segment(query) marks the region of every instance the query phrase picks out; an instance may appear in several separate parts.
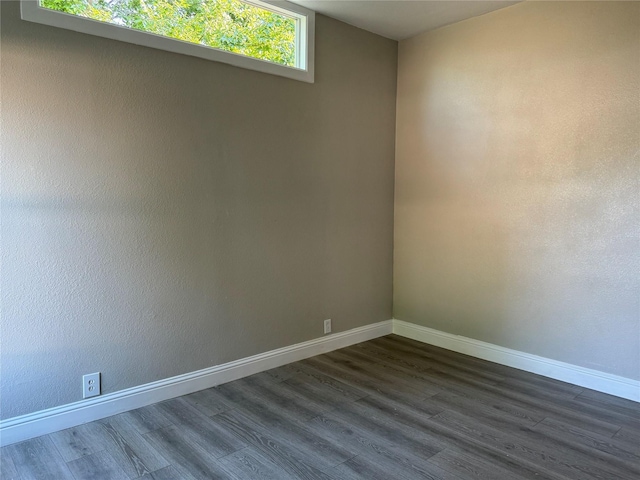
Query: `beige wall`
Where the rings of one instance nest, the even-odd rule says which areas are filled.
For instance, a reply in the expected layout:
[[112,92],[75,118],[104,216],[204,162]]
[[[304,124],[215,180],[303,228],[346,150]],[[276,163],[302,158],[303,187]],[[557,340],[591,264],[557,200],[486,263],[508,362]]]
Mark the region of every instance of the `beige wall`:
[[397,110],[394,281],[394,318],[629,378],[640,379],[639,253],[640,43],[640,3],[594,2],[527,2],[400,42]]
[[3,419],[81,399],[81,374],[102,371],[105,393],[199,369],[322,336],[322,320],[331,317],[336,332],[391,318],[392,286],[393,182],[397,43],[321,16],[317,17],[316,84],[309,84],[220,64],[21,21],[17,2],[1,2],[2,172],[2,264],[1,381]]

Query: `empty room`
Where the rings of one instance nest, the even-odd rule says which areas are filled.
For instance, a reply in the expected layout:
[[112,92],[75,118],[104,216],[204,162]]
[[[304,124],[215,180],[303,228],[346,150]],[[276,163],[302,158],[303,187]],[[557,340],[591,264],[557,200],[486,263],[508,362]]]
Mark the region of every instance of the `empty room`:
[[640,477],[640,1],[170,0],[4,0],[0,2],[0,477],[4,480],[415,479],[468,480],[634,480]]

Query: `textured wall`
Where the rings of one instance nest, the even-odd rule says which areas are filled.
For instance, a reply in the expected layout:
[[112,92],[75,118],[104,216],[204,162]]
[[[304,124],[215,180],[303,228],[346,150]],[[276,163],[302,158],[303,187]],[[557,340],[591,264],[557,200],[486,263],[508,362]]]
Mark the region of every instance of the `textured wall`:
[[81,399],[81,374],[101,370],[106,393],[191,371],[322,336],[322,319],[332,318],[335,332],[391,318],[394,144],[397,43],[321,16],[317,17],[316,84],[308,84],[220,64],[21,21],[17,2],[1,2],[2,170],[2,278],[1,370],[2,418],[7,418]]
[[527,2],[447,27],[399,43],[394,278],[394,317],[399,319],[566,362],[635,379],[640,379],[639,255],[640,91],[640,2]]

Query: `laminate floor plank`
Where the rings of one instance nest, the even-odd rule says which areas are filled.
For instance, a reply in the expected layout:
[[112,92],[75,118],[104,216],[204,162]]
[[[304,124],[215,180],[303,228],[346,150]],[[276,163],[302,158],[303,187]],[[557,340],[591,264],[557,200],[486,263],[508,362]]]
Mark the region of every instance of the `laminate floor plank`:
[[298,452],[297,456],[307,463],[320,470],[331,468],[357,455],[346,448],[337,446],[323,438],[311,429],[306,428],[306,424],[291,419],[285,415],[271,415],[265,417],[243,408],[239,408],[233,412],[229,412],[232,417],[240,422],[252,431],[259,433],[265,437],[277,439],[279,443]]
[[418,389],[410,389],[404,388],[385,381],[381,381],[365,373],[361,373],[355,370],[341,364],[337,364],[321,356],[305,360],[299,363],[306,369],[332,377],[339,381],[359,389],[371,395],[379,395],[405,403],[429,415],[434,413],[424,406],[422,400],[426,398],[425,394]]
[[391,350],[387,348],[364,343],[354,346],[354,350],[364,353],[371,357],[382,360],[388,365],[401,365],[408,362],[404,367],[414,368],[418,371],[427,371],[437,369],[441,371],[451,373],[475,382],[482,382],[492,384],[496,384],[505,380],[505,376],[481,370],[475,367],[465,365],[461,362],[456,363],[442,359],[437,356],[431,355],[422,357],[412,353],[405,353],[401,351]]
[[154,404],[123,413],[115,416],[124,419],[137,430],[138,433],[142,435],[154,430],[155,430],[169,426],[173,423],[160,411],[159,404]]
[[165,415],[169,418],[173,420],[174,425],[179,427],[189,434],[191,439],[215,458],[221,457],[242,449],[247,446],[244,442],[240,441],[236,437],[225,430],[220,428],[207,417],[198,411],[182,398],[176,398],[161,403],[160,407]]
[[591,473],[597,478],[618,478],[637,479],[640,475],[640,467],[635,460],[628,461],[617,454],[607,452],[583,441],[576,441],[575,436],[559,429],[549,427],[540,423],[536,429],[523,429],[519,431],[512,429],[504,429],[532,446],[542,444],[550,451],[567,458],[571,458],[583,465],[588,465]]
[[617,454],[611,453],[582,441],[576,441],[575,436],[568,434],[564,431],[556,428],[551,428],[541,423],[535,428],[514,428],[510,426],[503,427],[502,431],[519,438],[533,449],[538,445],[543,445],[547,451],[573,461],[578,465],[584,466],[584,471],[596,478],[606,478],[637,479],[640,475],[640,467],[635,460],[628,461]]
[[578,412],[584,417],[591,418],[596,418],[601,422],[607,423],[613,427],[619,427],[614,431],[617,432],[621,426],[629,426],[636,430],[640,429],[640,418],[631,417],[606,408],[602,405],[593,405],[576,400],[563,401],[551,402],[545,401],[544,405],[554,405],[558,410]]
[[629,425],[640,429],[640,404],[633,406],[622,405],[618,402],[608,402],[582,395],[578,395],[572,403],[579,406],[579,408],[597,415],[606,415],[612,422],[618,422],[624,425]]
[[[551,399],[528,395],[503,385],[486,385],[473,387],[465,386],[468,391],[486,398],[492,398],[497,401],[507,403],[529,411],[531,416],[535,415],[542,418],[553,417],[576,425],[594,432],[612,436],[620,429],[620,423],[611,423],[611,417],[605,414],[599,415],[583,411],[579,406],[564,399]],[[440,381],[448,382],[448,377],[438,372],[432,374],[434,382]]]
[[547,418],[546,412],[533,409],[526,405],[517,404],[517,402],[505,401],[502,396],[491,393],[486,393],[478,389],[454,387],[446,387],[444,392],[436,395],[430,398],[432,402],[444,401],[452,397],[457,398],[457,403],[462,401],[471,402],[474,406],[487,408],[498,413],[514,417],[523,424],[534,425],[546,418]]
[[295,390],[302,398],[314,398],[327,405],[338,405],[345,402],[351,402],[368,395],[366,392],[360,392],[343,383],[325,376],[326,381],[319,381],[308,375],[301,374],[289,378],[281,383],[286,386]]
[[429,458],[429,462],[434,464],[445,470],[458,475],[462,478],[471,478],[475,480],[524,480],[525,478],[494,463],[489,462],[472,453],[454,449],[446,449]]
[[498,408],[493,408],[480,402],[474,401],[472,397],[468,396],[464,396],[448,393],[442,393],[428,398],[424,401],[433,404],[435,408],[440,408],[443,410],[451,410],[463,414],[469,415],[478,420],[481,420],[484,424],[498,428],[509,426],[518,428],[531,427],[539,423],[539,420],[526,416],[517,416]]
[[635,480],[640,477],[640,404],[393,335],[389,335],[246,377],[242,379],[9,446],[0,449],[0,477],[12,480],[50,479],[213,480],[217,479],[250,480],[258,479],[369,480],[397,478],[407,480]]
[[640,449],[640,429],[635,429],[631,427],[623,426],[613,435],[613,439],[621,444],[624,444],[628,448],[635,452]]
[[419,432],[402,428],[394,422],[385,421],[376,410],[366,406],[366,398],[354,404],[345,405],[344,408],[324,415],[326,419],[333,420],[351,428],[356,427],[367,434],[366,436],[382,445],[393,445],[394,449],[399,448],[404,452],[410,453],[421,458],[429,458],[444,449],[446,445],[429,436],[424,435]]
[[168,461],[157,452],[137,430],[134,426],[129,423],[127,417],[117,416],[103,419],[97,422],[103,428],[102,437],[104,441],[104,448],[118,463],[128,476],[132,479],[163,468],[169,466]]
[[555,383],[547,382],[543,389],[540,388],[540,382],[534,382],[530,379],[514,378],[510,378],[498,383],[500,385],[515,389],[522,393],[536,392],[539,393],[542,389],[548,398],[553,398],[555,397],[568,400],[574,399],[583,390],[579,387],[569,386]]
[[359,480],[363,479],[372,480],[387,480],[395,478],[399,478],[405,480],[410,480],[403,476],[398,475],[397,469],[393,466],[387,465],[380,465],[371,461],[369,458],[365,458],[357,456],[335,467],[332,472],[335,476],[344,480]]
[[[426,369],[422,369],[418,368],[412,369],[397,362],[389,362],[387,368],[394,371],[397,375],[403,378],[412,377],[417,384],[422,385],[421,380],[428,382],[431,389],[438,388],[458,394],[462,392],[472,392],[474,396],[476,392],[481,392],[494,393],[497,391],[501,393],[513,390],[502,386],[494,382],[488,382],[484,381],[480,382],[473,379],[468,375],[459,375],[448,371],[444,371],[436,365],[431,366]],[[517,416],[524,417],[529,417],[525,410],[521,408]],[[545,415],[538,415],[539,418],[531,418],[536,422],[545,417]],[[610,430],[617,429],[616,425],[608,425]],[[371,361],[380,363],[381,361],[371,357]],[[493,396],[500,398],[503,395]]]
[[283,421],[283,416],[286,421],[294,421],[299,418],[305,419],[312,418],[316,414],[313,412],[306,412],[300,418],[296,412],[292,412],[278,405],[263,401],[262,397],[249,389],[245,385],[232,383],[228,384],[212,389],[227,401],[234,406],[234,410],[238,410],[260,418],[262,423],[269,425],[276,424]]
[[[415,469],[409,469],[404,465],[399,465],[395,466],[395,470],[396,474],[386,478],[405,478],[408,480],[414,480],[417,478],[422,478],[426,480],[463,480],[461,477],[430,462],[426,462],[427,467],[420,472],[415,471]],[[381,468],[380,464],[376,464],[376,468]],[[421,476],[416,478],[416,473],[417,473]]]
[[542,389],[532,386],[517,386],[501,383],[496,388],[503,391],[507,390],[516,391],[520,394],[539,401],[557,404],[559,406],[573,410],[578,410],[587,415],[597,417],[605,421],[614,425],[620,425],[631,424],[635,427],[640,428],[640,410],[636,410],[632,412],[623,411],[618,407],[614,405],[609,405],[606,407],[603,403],[587,398],[581,396],[569,397],[565,395],[559,395],[552,390],[548,389]]
[[[423,395],[432,395],[438,393],[442,390],[440,385],[431,381],[429,377],[434,370],[433,364],[426,368],[408,368],[395,362],[391,362],[380,355],[376,354],[364,349],[345,350],[335,355],[342,355],[341,363],[360,365],[366,365],[368,371],[386,376],[390,376],[397,382],[401,382],[409,386],[414,389],[419,389]],[[326,357],[332,358],[331,354]]]
[[527,382],[542,389],[555,388],[574,392],[574,396],[585,390],[581,387],[556,380],[484,360],[455,352],[431,345],[426,345],[411,339],[405,338],[395,335],[390,335],[372,341],[372,343],[381,342],[393,350],[410,348],[413,353],[431,357],[435,360],[460,368],[471,368],[472,370],[490,373],[500,376],[505,380],[513,379]]
[[314,382],[302,382],[298,380],[297,384],[293,378],[277,384],[277,390],[281,393],[287,394],[298,399],[306,405],[315,405],[314,410],[321,414],[325,412],[340,408],[343,403],[350,403],[357,399],[351,396],[345,396],[324,384],[318,384]]
[[322,413],[328,409],[335,408],[332,404],[324,402],[320,399],[311,398],[307,396],[302,396],[288,384],[282,385],[282,382],[277,382],[272,377],[265,373],[261,373],[244,379],[249,387],[264,399],[268,399],[273,403],[283,407],[290,411],[294,409],[302,413],[302,416],[309,415],[315,416]]
[[285,444],[281,439],[264,433],[260,427],[252,424],[250,420],[235,411],[229,411],[211,417],[212,421],[224,427],[258,451],[272,462],[296,478],[312,480],[328,480],[333,477],[304,461],[309,459],[313,462],[320,462],[321,458],[310,457],[293,446]]
[[629,414],[638,415],[640,411],[640,403],[630,400],[589,389],[584,389],[580,394],[576,396],[576,399],[589,399],[598,402],[605,407],[617,408],[618,407],[626,410]]
[[79,458],[83,456],[92,454],[100,451],[105,448],[104,444],[101,440],[101,426],[96,423],[89,423],[50,434],[49,436],[65,462],[68,462]]
[[501,389],[487,393],[496,398],[503,398],[504,401],[528,410],[533,415],[542,416],[545,418],[553,418],[593,432],[604,435],[611,436],[620,430],[620,426],[610,422],[610,418],[595,416],[582,411],[578,406],[571,407],[557,403],[530,398],[518,392],[514,392],[507,390]]
[[417,361],[407,360],[393,354],[383,357],[389,360],[394,369],[400,373],[408,371],[418,372],[424,377],[433,385],[441,387],[442,392],[428,398],[440,398],[444,395],[453,394],[470,399],[475,403],[481,403],[491,408],[519,418],[533,424],[538,422],[545,418],[545,414],[537,414],[526,408],[522,408],[509,402],[501,402],[499,396],[491,395],[483,395],[478,388],[474,388],[475,382],[471,384],[452,381],[440,374],[434,375],[439,370],[434,370],[433,366],[428,362],[425,364],[421,364]]
[[298,374],[297,363],[293,363],[271,369],[265,372],[279,382],[284,381]]
[[469,372],[478,371],[484,372],[484,374],[496,376],[500,379],[509,378],[518,378],[523,372],[507,367],[474,357],[468,356],[430,345],[422,344],[416,341],[394,335],[390,335],[367,342],[374,346],[383,348],[395,354],[404,354],[413,356],[417,359],[428,360]]
[[[573,404],[574,391],[564,391],[560,393],[553,391],[548,392],[543,390],[542,394],[536,386],[536,388],[518,380],[515,381],[520,383],[520,387],[516,387],[502,382],[480,381],[474,379],[472,375],[456,373],[449,368],[443,368],[436,362],[428,362],[421,364],[428,369],[421,372],[427,379],[431,385],[438,385],[443,388],[452,390],[461,389],[472,389],[490,392],[498,392],[502,394],[505,392],[516,392],[520,396],[524,395],[528,398],[536,400],[536,403],[550,401],[554,402],[557,400],[563,402],[561,405],[569,406]],[[408,367],[404,366],[399,362],[388,362],[387,368],[395,370],[399,372],[410,370]],[[611,430],[618,428],[618,422],[609,424]],[[371,360],[378,363],[383,361],[379,359],[373,358]],[[417,367],[415,371],[421,371]],[[526,388],[527,392],[523,392]]]
[[303,360],[303,368],[307,369],[311,372],[328,375],[339,381],[351,386],[356,387],[368,394],[364,397],[376,396],[395,401],[401,404],[409,406],[416,411],[424,415],[429,416],[433,415],[442,411],[439,407],[435,408],[431,405],[424,402],[425,395],[408,393],[404,391],[395,389],[391,386],[374,381],[352,372],[330,362],[326,363],[320,358]]
[[531,429],[542,432],[547,432],[548,435],[561,436],[566,439],[565,443],[574,448],[578,449],[582,446],[586,447],[587,451],[591,449],[599,450],[607,455],[607,461],[617,465],[634,473],[640,478],[640,443],[633,446],[627,445],[612,438],[596,434],[562,422],[552,419],[545,419]]
[[[436,395],[448,391],[462,396],[466,396],[466,392],[472,392],[473,396],[478,392],[485,391],[485,386],[491,387],[497,385],[497,382],[491,381],[483,381],[479,382],[475,380],[468,375],[461,376],[449,371],[443,371],[436,365],[428,363],[421,365],[414,363],[403,361],[397,357],[392,357],[393,360],[387,362],[387,368],[395,373],[394,374],[402,378],[411,378],[416,384],[421,385],[428,384],[429,391]],[[514,415],[525,418],[530,417],[523,408]],[[375,362],[379,362],[383,361],[373,357],[367,360]],[[535,422],[539,421],[545,416],[543,415],[538,418],[531,418]],[[504,410],[515,410],[512,408],[507,408]],[[491,401],[495,405],[495,401]]]
[[403,446],[397,445],[387,441],[379,435],[372,435],[371,432],[352,425],[342,419],[331,416],[320,416],[309,422],[309,426],[322,435],[345,447],[358,452],[358,459],[367,460],[373,465],[380,465],[383,470],[397,472],[402,478],[439,479],[456,477],[452,474],[443,472],[438,466],[428,463],[427,458],[433,454],[432,448],[424,447],[422,457],[404,449]]
[[164,428],[155,430],[144,435],[149,442],[177,471],[182,480],[207,480],[228,479],[232,478],[208,451],[198,444],[189,433],[179,426],[172,425]]
[[425,467],[418,467],[414,465],[409,466],[403,463],[393,462],[382,464],[378,463],[375,459],[362,457],[357,457],[344,463],[337,467],[336,470],[339,474],[340,478],[349,479],[377,479],[384,480],[395,479],[414,480],[418,478],[428,480],[461,480],[461,477],[454,474],[435,465],[428,465]]
[[277,388],[277,384],[270,385],[266,385],[258,380],[252,380],[248,377],[240,380],[219,386],[217,389],[229,402],[234,404],[239,403],[246,399],[252,400],[256,407],[263,411],[265,416],[271,411],[286,411],[291,418],[304,421],[312,418],[316,416],[326,409],[326,407],[315,402],[307,403],[301,398],[290,395]]
[[[249,411],[242,411],[238,410],[228,412],[229,416],[222,421],[230,422],[230,420],[243,425],[249,430],[259,434],[263,437],[276,439],[281,445],[295,452],[295,456],[299,458],[304,462],[320,470],[331,468],[357,455],[348,449],[337,446],[323,438],[311,429],[305,428],[305,425],[296,421],[292,421],[285,416],[264,418]],[[217,417],[211,420],[218,421]]]
[[360,353],[377,362],[391,369],[401,372],[403,376],[416,379],[420,382],[424,382],[428,386],[434,389],[434,394],[441,385],[430,378],[431,373],[435,371],[440,371],[451,375],[467,382],[476,383],[487,383],[493,385],[499,383],[500,377],[491,375],[487,376],[481,372],[477,372],[471,369],[462,369],[448,365],[430,357],[426,358],[422,358],[412,354],[405,354],[401,352],[391,351],[377,346],[369,347],[359,349]]
[[0,479],[13,480],[20,480],[20,476],[9,453],[8,449],[2,448],[4,449],[0,449]]
[[76,480],[129,480],[129,477],[110,454],[104,450],[99,452],[81,457],[77,459],[67,463]]
[[543,442],[532,439],[531,431],[526,431],[527,435],[519,435],[513,431],[499,430],[467,416],[448,411],[431,418],[430,421],[457,431],[477,440],[493,446],[517,458],[527,460],[538,467],[550,472],[557,472],[568,477],[591,478],[602,480],[624,479],[633,480],[635,476],[626,472],[621,472],[611,465],[607,465],[578,451],[563,447],[559,442],[554,442],[551,437],[545,437]]
[[317,360],[329,362],[363,376],[367,376],[382,385],[404,392],[422,396],[426,396],[434,394],[441,390],[437,387],[433,387],[426,383],[418,383],[417,380],[420,380],[420,375],[416,375],[411,379],[399,374],[397,370],[392,365],[380,361],[376,358],[367,358],[357,352],[348,352],[337,351],[317,357]]
[[321,388],[325,391],[331,391],[335,392],[339,401],[356,400],[368,395],[370,392],[356,387],[336,379],[317,370],[306,367],[300,361],[292,365],[292,369],[295,368],[295,375],[290,376],[284,381],[290,384],[299,385],[306,385]]
[[254,449],[249,447],[219,459],[219,462],[238,480],[254,479],[269,480],[294,480],[295,477],[286,472]]
[[372,396],[359,400],[359,403],[366,404],[377,410],[379,415],[386,415],[389,421],[393,421],[407,429],[415,429],[424,434],[432,435],[440,441],[457,451],[471,452],[483,459],[488,463],[497,465],[512,472],[515,476],[533,480],[551,480],[572,478],[550,471],[546,471],[535,464],[526,460],[516,459],[499,448],[471,436],[463,432],[432,422],[429,417],[424,416],[412,409],[392,400],[384,399],[377,397]]
[[54,445],[49,436],[43,436],[5,447],[12,459],[16,470],[20,475],[22,480],[73,480],[73,476],[68,467]]
[[221,396],[216,394],[215,390],[211,389],[205,389],[182,397],[184,400],[203,414],[207,416],[211,416],[226,411],[231,410],[233,407],[224,402]]
[[[508,431],[512,433],[517,432],[526,426],[520,424],[517,418],[508,416],[498,412],[493,412],[489,409],[482,407],[477,407],[470,403],[462,404],[461,410],[473,420],[480,420],[483,427],[503,432]],[[364,411],[362,413],[364,420],[370,424],[377,423],[376,409]],[[362,418],[356,418],[356,414],[348,417],[351,423],[355,424],[360,426],[363,422]],[[447,445],[443,442],[438,442],[433,436],[432,445],[437,446],[440,450],[444,450]],[[372,404],[367,397],[357,402],[359,404],[368,404],[371,408]],[[425,400],[428,403],[439,396],[436,395]],[[446,403],[454,404],[454,400],[452,396]],[[574,457],[576,456],[575,452],[564,452]],[[421,438],[428,434],[428,430],[425,430]],[[590,464],[591,462],[583,458],[583,461]],[[514,435],[510,438],[514,440],[518,437]],[[407,450],[411,451],[410,446],[406,446]],[[434,416],[437,422],[439,415]],[[423,440],[422,443],[427,443],[429,440]],[[527,447],[532,448],[528,442]],[[340,415],[345,415],[341,411]],[[402,431],[406,434],[407,430]],[[561,445],[555,448],[563,447]],[[460,403],[456,406],[460,407]],[[335,412],[334,415],[339,415]]]
[[179,473],[173,466],[169,466],[164,468],[144,475],[139,478],[139,480],[183,480]]

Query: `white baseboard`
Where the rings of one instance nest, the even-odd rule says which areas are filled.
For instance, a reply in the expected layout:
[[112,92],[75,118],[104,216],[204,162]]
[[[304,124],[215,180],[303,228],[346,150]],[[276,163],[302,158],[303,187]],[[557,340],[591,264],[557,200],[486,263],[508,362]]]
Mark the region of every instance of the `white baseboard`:
[[212,367],[66,405],[0,421],[0,446],[4,446],[180,396],[235,380],[273,368],[393,333],[425,343],[511,367],[541,375],[617,396],[640,402],[640,382],[630,379],[514,350],[465,337],[455,335],[398,320],[390,320],[327,336]]
[[90,399],[13,418],[0,422],[0,446],[4,446],[92,421],[218,385],[290,363],[376,338],[392,333],[393,323],[389,320],[378,323],[327,336],[212,367],[112,393]]
[[393,333],[408,338],[496,363],[548,377],[638,402],[640,402],[640,381],[635,380],[582,367],[534,355],[465,337],[451,334],[395,319],[393,323]]

